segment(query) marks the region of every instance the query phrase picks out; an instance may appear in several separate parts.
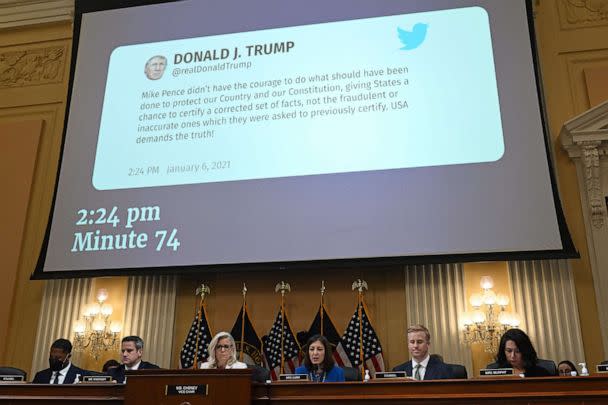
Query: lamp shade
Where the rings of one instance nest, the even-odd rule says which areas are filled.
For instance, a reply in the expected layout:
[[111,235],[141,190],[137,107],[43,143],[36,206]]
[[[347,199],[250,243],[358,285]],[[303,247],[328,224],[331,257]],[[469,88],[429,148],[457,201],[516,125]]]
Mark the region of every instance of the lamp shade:
[[480,284],[481,288],[485,290],[492,289],[494,286],[494,282],[492,277],[490,276],[482,276],[480,280]]
[[482,311],[474,311],[472,315],[473,321],[476,323],[482,323],[486,320],[485,315]]
[[109,316],[111,315],[113,311],[113,307],[109,304],[103,304],[100,310],[102,315],[105,316]]
[[84,322],[80,321],[76,321],[74,324],[74,325],[73,329],[76,334],[84,334],[86,329],[86,326]]
[[105,327],[105,323],[104,321],[100,319],[96,319],[93,323],[92,325],[92,329],[97,332],[99,332],[103,331]]
[[487,290],[483,295],[483,303],[487,305],[494,305],[496,302],[497,298],[496,293],[490,290]]
[[496,301],[499,306],[506,306],[509,304],[510,300],[508,296],[504,294],[498,294],[497,299]]
[[475,293],[471,295],[469,300],[470,304],[475,308],[478,308],[482,305],[483,301],[483,297],[482,295],[478,293]]
[[104,288],[98,290],[97,295],[96,297],[99,302],[103,302],[107,300],[108,296],[108,290]]

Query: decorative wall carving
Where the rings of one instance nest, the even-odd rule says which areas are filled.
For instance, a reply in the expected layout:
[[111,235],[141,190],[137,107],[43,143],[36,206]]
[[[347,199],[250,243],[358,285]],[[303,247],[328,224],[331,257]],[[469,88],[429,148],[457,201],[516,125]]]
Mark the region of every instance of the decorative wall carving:
[[60,82],[63,77],[64,68],[65,64],[66,50],[64,46],[54,46],[52,47],[13,51],[0,53],[0,88],[5,87],[18,87],[54,83]]
[[596,141],[587,141],[578,143],[581,147],[582,157],[585,172],[584,174],[591,217],[591,221],[594,227],[598,228],[602,227],[604,220],[603,201],[601,189],[600,174],[600,152],[598,148],[602,142]]
[[590,222],[596,230],[602,227],[605,222],[606,210],[604,204],[604,190],[602,190],[601,163],[608,155],[608,131],[602,129],[608,121],[608,101],[605,102],[566,122],[560,133],[560,142],[572,160],[580,160],[581,165],[579,174],[585,184],[579,184],[581,195],[586,195]]
[[573,28],[577,26],[602,25],[608,24],[608,0],[561,0],[560,5],[560,16],[562,28]]

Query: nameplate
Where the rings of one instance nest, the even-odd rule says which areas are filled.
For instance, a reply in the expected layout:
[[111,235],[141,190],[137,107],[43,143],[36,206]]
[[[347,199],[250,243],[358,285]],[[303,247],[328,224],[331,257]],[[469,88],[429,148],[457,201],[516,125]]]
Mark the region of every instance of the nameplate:
[[198,385],[166,385],[165,390],[165,395],[169,396],[194,395],[205,396],[208,394],[208,384],[200,384]]
[[504,376],[513,376],[514,374],[513,369],[511,368],[500,368],[496,369],[481,369],[480,372],[480,376],[483,377]]
[[377,379],[402,378],[406,378],[407,376],[406,372],[404,371],[394,371],[390,372],[376,372],[375,374],[375,378]]
[[82,382],[89,383],[113,383],[112,376],[106,375],[90,375],[88,376],[83,376],[82,378]]
[[23,382],[24,380],[24,376],[22,375],[0,375],[0,382]]
[[599,364],[601,365],[597,365],[597,372],[600,373],[608,373],[608,364]]
[[282,381],[308,381],[309,379],[307,374],[280,374],[279,376],[279,380]]

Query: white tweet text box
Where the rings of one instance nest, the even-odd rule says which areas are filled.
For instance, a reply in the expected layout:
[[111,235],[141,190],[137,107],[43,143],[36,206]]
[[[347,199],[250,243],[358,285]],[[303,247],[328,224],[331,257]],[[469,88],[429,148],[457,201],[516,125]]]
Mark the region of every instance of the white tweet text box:
[[[92,178],[95,188],[103,190],[419,167],[496,161],[503,156],[504,146],[488,16],[480,6],[458,9],[355,20],[126,46],[115,49],[110,59],[94,169]],[[146,62],[156,55],[164,56],[167,65],[161,78],[152,80],[144,73]],[[403,44],[397,28],[410,32],[410,44]],[[426,30],[415,31],[415,24],[425,24]],[[420,43],[413,49],[406,49],[412,43]],[[454,37],[454,27],[458,27],[458,37]]]

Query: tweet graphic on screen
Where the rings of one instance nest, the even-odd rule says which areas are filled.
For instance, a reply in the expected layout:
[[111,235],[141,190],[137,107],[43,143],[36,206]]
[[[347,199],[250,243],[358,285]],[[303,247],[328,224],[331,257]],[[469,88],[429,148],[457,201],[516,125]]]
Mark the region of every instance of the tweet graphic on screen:
[[498,161],[505,153],[488,15],[482,7],[465,8],[290,27],[118,47],[111,53],[92,182],[96,189],[105,190],[408,168]]

